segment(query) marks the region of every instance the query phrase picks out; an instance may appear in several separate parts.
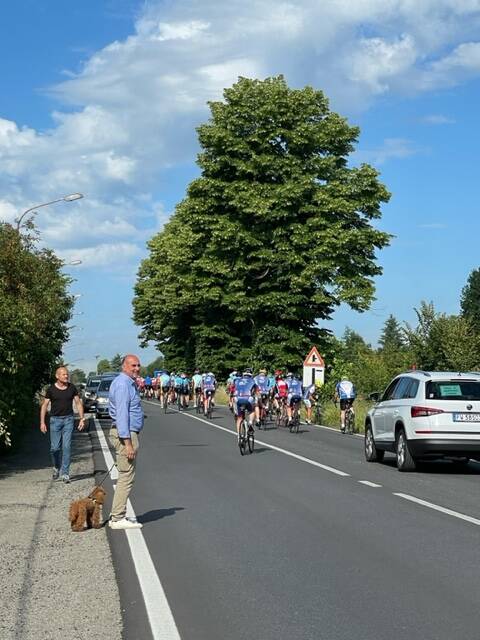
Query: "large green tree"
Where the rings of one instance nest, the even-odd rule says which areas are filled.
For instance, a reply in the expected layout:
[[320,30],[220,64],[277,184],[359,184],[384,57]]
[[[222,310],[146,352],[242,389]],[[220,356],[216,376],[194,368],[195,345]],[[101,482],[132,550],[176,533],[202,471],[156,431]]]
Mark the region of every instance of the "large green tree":
[[468,318],[478,334],[480,334],[480,268],[471,271],[466,284],[462,290],[461,299],[461,305],[462,315],[466,318]]
[[391,313],[384,324],[379,341],[381,349],[387,351],[392,351],[401,350],[405,345],[404,334],[400,324]]
[[73,299],[68,292],[70,279],[61,272],[62,263],[49,249],[37,249],[35,228],[28,222],[25,231],[15,229],[10,224],[0,223],[0,445],[14,441],[21,431],[31,424],[34,396],[51,377],[60,357],[62,346],[68,337],[67,323],[71,316]]
[[313,342],[321,347],[327,333],[318,326],[343,302],[359,312],[368,308],[374,296],[374,277],[381,273],[374,253],[388,244],[390,236],[371,225],[380,215],[380,206],[390,195],[378,179],[378,173],[371,166],[349,167],[348,158],[359,136],[359,128],[350,126],[344,118],[330,110],[324,93],[309,87],[290,90],[282,76],[261,81],[242,78],[232,87],[224,91],[224,101],[210,103],[211,119],[197,129],[202,150],[197,160],[202,174],[190,184],[187,195],[163,230],[149,242],[150,255],[140,266],[134,300],[134,320],[142,326],[141,339],[155,341],[165,355],[167,366],[190,368],[196,364],[222,373],[238,363],[296,366]]

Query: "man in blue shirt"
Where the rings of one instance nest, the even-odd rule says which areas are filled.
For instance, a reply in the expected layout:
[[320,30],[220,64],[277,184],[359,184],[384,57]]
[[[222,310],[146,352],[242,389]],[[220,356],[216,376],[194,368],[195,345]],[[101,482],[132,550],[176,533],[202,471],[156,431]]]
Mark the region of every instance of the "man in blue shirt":
[[142,528],[141,524],[136,521],[126,518],[127,502],[134,480],[135,475],[136,457],[139,444],[138,434],[142,430],[144,422],[144,416],[139,393],[135,380],[139,376],[140,364],[138,357],[134,355],[126,355],[122,361],[122,372],[112,381],[109,392],[109,413],[112,420],[112,425],[110,431],[110,441],[115,450],[118,477],[112,505],[111,516],[109,526],[113,529],[125,529]]

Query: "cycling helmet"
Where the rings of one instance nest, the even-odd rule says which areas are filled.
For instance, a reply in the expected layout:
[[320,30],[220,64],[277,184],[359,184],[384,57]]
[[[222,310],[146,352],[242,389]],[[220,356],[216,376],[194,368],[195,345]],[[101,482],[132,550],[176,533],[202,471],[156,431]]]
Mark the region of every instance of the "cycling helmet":
[[197,367],[194,372],[195,374],[199,374],[200,372],[200,371]]
[[278,369],[276,370],[275,371],[275,376],[281,376],[282,374],[282,370]]
[[214,374],[212,372],[208,372],[207,376],[208,375],[214,377]]
[[259,370],[259,374],[264,375],[266,375],[267,372],[266,369],[263,368]]
[[293,378],[294,376],[295,375],[291,372],[288,372],[286,375],[287,378]]
[[182,373],[181,376],[181,378],[186,378],[186,374],[184,373]]
[[243,373],[243,376],[252,376],[252,369],[250,368],[246,368]]
[[315,382],[315,386],[318,390],[319,389],[323,386],[323,384],[321,380],[316,380]]

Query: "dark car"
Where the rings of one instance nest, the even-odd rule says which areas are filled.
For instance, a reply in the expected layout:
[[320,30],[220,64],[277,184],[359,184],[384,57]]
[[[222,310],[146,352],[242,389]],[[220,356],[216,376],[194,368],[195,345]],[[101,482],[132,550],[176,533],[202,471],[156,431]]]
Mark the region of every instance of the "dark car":
[[93,409],[97,418],[109,418],[109,412],[108,410],[109,406],[109,401],[108,399],[110,386],[115,376],[107,378],[101,380],[97,388],[95,393],[95,397]]
[[90,412],[92,409],[95,402],[95,395],[102,378],[100,375],[95,376],[90,376],[87,380],[86,385],[83,391],[82,398],[85,412]]

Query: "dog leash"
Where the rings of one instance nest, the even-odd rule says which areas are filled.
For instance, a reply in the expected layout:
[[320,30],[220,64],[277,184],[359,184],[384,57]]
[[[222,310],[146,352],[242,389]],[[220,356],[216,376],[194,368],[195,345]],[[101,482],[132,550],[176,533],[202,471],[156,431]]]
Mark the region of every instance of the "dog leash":
[[[95,488],[101,487],[109,475],[113,468],[117,466],[116,462],[114,462],[108,471],[107,471],[102,480],[100,483],[96,484]],[[91,498],[91,494],[87,497]]]

